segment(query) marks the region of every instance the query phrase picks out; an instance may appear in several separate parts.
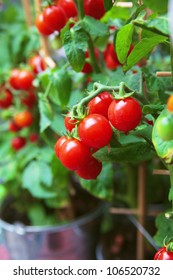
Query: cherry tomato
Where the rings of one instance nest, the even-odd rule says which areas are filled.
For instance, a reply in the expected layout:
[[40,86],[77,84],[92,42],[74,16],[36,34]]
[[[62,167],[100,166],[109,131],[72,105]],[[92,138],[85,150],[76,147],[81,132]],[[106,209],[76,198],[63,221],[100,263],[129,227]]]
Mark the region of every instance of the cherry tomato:
[[[93,70],[93,68],[90,62],[85,62],[84,66],[82,70],[83,73],[87,74],[92,72]],[[96,48],[94,49],[95,55],[97,58],[98,60],[99,56],[99,53],[97,49]],[[89,59],[89,51],[87,50],[85,55],[86,59]]]
[[16,82],[18,86],[18,89],[23,90],[29,90],[32,86],[32,82],[33,84],[34,77],[32,73],[33,72],[31,72],[27,70],[20,70],[18,77]]
[[16,125],[22,128],[27,127],[28,127],[32,124],[33,120],[32,114],[28,111],[21,111],[23,112],[16,113],[14,117],[14,121]]
[[11,72],[10,79],[9,77],[9,82],[10,86],[16,90],[20,89],[18,87],[18,86],[17,82],[20,70],[18,69],[13,69]]
[[138,102],[138,101],[131,97],[128,97],[128,98],[117,100],[112,101],[112,102],[109,107],[108,112],[108,116],[109,120],[111,123],[117,130],[122,131],[126,133],[129,131],[134,129],[140,122],[142,115],[142,111],[139,103]]
[[99,19],[104,16],[104,15],[106,11],[104,7],[104,0],[84,0],[84,11],[85,15],[91,16],[92,17],[96,19]]
[[58,2],[58,6],[59,4],[63,9],[65,13],[67,18],[76,17],[78,14],[77,8],[75,2],[72,0],[59,0]]
[[71,170],[77,170],[88,163],[91,157],[91,155],[90,148],[87,146],[82,142],[76,139],[72,138],[67,140],[61,145],[59,153],[59,158],[63,165],[67,168]]
[[104,56],[105,63],[107,67],[107,68],[112,70],[117,68],[117,67],[121,65],[121,64],[118,59],[118,58],[114,49],[114,47],[113,43],[109,43],[106,48],[106,49],[103,54]]
[[11,106],[13,102],[13,95],[10,90],[6,89],[2,87],[2,89],[0,89],[0,108],[4,108],[3,109],[7,108]]
[[65,136],[61,136],[57,141],[54,148],[55,153],[58,158],[59,158],[60,149],[63,143],[69,139]]
[[68,130],[70,133],[73,129],[74,127],[75,129],[76,121],[77,120],[70,118],[72,117],[68,116],[68,114],[67,114],[64,120],[64,124],[67,131]]
[[21,130],[21,126],[20,128],[14,121],[11,121],[9,124],[9,131],[14,132],[20,131]]
[[43,35],[47,36],[53,33],[54,31],[49,25],[45,24],[44,17],[43,19],[43,14],[41,13],[42,14],[38,14],[35,21],[35,24],[39,32]]
[[45,25],[50,26],[51,29],[55,31],[60,31],[65,25],[67,21],[67,19],[64,11],[59,5],[57,6],[50,6],[44,9],[43,13],[43,17]]
[[45,70],[46,66],[45,65],[44,59],[39,55],[34,55],[36,56],[31,57],[28,62],[28,63],[31,67],[33,72],[36,74],[37,74]]
[[165,113],[160,115],[159,116],[156,120],[155,124],[156,126],[156,130],[159,137],[164,141],[168,141],[173,140],[173,119],[172,115],[167,114],[166,110]]
[[167,103],[167,107],[168,111],[173,112],[173,95],[171,95],[168,99]]
[[87,106],[89,109],[89,114],[94,114],[94,113],[102,115],[108,118],[108,110],[109,106],[113,100],[113,98],[111,94],[107,92],[103,92],[94,98],[89,102]]
[[29,137],[30,142],[34,143],[32,142],[37,142],[39,137],[37,133],[31,133],[29,136]]
[[154,260],[173,260],[173,252],[171,252],[167,251],[166,247],[163,247],[159,249],[154,256]]
[[79,123],[78,129],[78,133],[81,140],[84,143],[90,147],[95,148],[101,148],[109,144],[112,136],[112,130],[111,126],[109,122],[104,116],[97,114],[91,114],[87,116]]
[[13,149],[17,151],[23,148],[26,144],[26,139],[23,137],[20,136],[13,138],[11,142],[11,145]]
[[34,105],[36,102],[36,97],[34,93],[35,92],[29,91],[25,92],[22,92],[21,96],[20,94],[21,103],[25,105],[30,109],[32,109]]
[[102,163],[95,159],[96,158],[91,157],[91,158],[87,164],[76,171],[76,174],[80,177],[86,180],[92,180],[97,178],[97,177],[100,173],[102,169]]

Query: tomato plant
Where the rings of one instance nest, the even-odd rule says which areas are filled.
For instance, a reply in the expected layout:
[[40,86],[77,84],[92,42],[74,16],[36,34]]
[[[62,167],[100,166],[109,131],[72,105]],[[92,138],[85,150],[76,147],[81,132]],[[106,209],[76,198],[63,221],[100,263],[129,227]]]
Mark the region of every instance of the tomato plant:
[[35,21],[35,24],[39,32],[43,35],[47,36],[53,33],[54,31],[51,27],[51,26],[46,24],[44,20],[43,14],[41,13],[42,14],[38,14]]
[[172,115],[171,115],[165,111],[165,113],[159,116],[156,121],[155,124],[157,132],[159,136],[162,140],[167,141],[173,140],[173,120]]
[[28,63],[31,67],[32,71],[36,74],[37,74],[45,70],[46,67],[44,59],[39,55],[35,55],[33,56],[29,59]]
[[128,98],[117,100],[112,101],[112,102],[109,107],[108,112],[108,117],[111,123],[116,129],[124,132],[128,132],[131,130],[132,130],[140,123],[142,115],[142,111],[140,105],[138,101],[131,97],[128,97]]
[[61,147],[63,143],[67,141],[69,139],[65,136],[61,136],[57,141],[54,148],[56,156],[59,158],[60,150]]

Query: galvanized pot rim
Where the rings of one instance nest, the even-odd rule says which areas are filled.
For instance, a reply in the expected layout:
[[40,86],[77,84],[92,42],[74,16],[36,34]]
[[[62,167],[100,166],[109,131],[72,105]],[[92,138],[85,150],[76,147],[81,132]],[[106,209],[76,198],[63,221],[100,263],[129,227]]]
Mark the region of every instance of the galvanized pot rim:
[[105,203],[99,203],[98,207],[94,210],[68,223],[63,225],[43,226],[25,226],[24,224],[20,223],[9,224],[9,223],[5,221],[0,218],[0,228],[4,229],[11,232],[17,231],[16,232],[20,231],[24,231],[25,233],[42,232],[52,232],[63,231],[69,228],[71,228],[81,226],[99,217],[103,212],[107,206],[107,204]]

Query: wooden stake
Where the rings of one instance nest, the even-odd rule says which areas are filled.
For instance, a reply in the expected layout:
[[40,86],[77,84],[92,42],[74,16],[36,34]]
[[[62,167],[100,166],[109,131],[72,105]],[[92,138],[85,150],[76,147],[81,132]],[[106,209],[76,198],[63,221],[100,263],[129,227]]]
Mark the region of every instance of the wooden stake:
[[126,8],[130,8],[133,7],[133,3],[131,2],[117,2],[116,1],[115,6]]
[[153,175],[170,175],[170,174],[169,170],[153,170]]
[[157,73],[156,71],[156,76],[159,77],[171,77],[171,71],[158,71]]
[[[141,163],[139,166],[138,171],[138,220],[140,224],[144,227],[145,226],[146,208],[146,168],[145,163]],[[145,256],[144,237],[140,231],[137,231],[137,252],[136,252],[138,261],[139,260],[143,260]]]
[[25,14],[26,23],[28,27],[31,27],[33,25],[32,16],[30,5],[30,0],[22,0],[23,9]]
[[[138,209],[131,208],[133,209],[125,208],[121,208],[111,207],[109,210],[109,211],[111,214],[120,215],[138,215],[139,212]],[[146,214],[151,217],[152,216],[154,217],[161,213],[161,211],[157,210],[149,210]]]

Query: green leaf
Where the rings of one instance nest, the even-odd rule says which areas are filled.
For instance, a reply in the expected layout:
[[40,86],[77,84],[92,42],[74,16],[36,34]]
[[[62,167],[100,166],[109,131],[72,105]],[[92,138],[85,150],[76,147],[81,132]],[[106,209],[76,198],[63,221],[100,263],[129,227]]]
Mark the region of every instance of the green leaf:
[[[157,153],[159,157],[165,161],[165,163],[169,164],[173,162],[173,140],[168,141],[164,141],[159,137],[157,132],[156,127],[157,119],[156,121],[153,128],[152,139],[153,144]],[[162,113],[158,116],[160,117],[165,116],[163,115],[167,114],[167,110],[166,109],[162,111]]]
[[109,30],[107,26],[103,23],[91,17],[87,16],[86,15],[81,23],[82,26],[86,32],[87,32],[92,36],[98,36],[102,37],[110,35],[109,34]]
[[51,107],[47,98],[44,94],[40,93],[38,94],[39,98],[39,104],[40,120],[40,132],[42,133],[45,129],[49,127],[52,121],[53,117]]
[[58,221],[57,220],[55,217],[56,216],[47,215],[47,214],[43,205],[41,204],[35,204],[30,207],[28,212],[28,216],[31,222],[31,225],[34,226],[46,226],[53,225],[57,224]]
[[82,69],[84,65],[85,61],[85,53],[87,49],[88,46],[87,43],[88,38],[86,33],[85,31],[81,29],[77,29],[71,28],[69,31],[65,32],[63,40],[64,40],[64,46],[67,57],[72,67],[76,72],[80,72]]
[[111,9],[113,5],[113,1],[111,0],[104,0],[104,6],[106,11],[110,10]]
[[116,54],[117,52],[118,59],[120,62],[120,63],[124,64],[126,60],[130,47],[130,46],[132,42],[132,37],[134,29],[134,25],[131,23],[130,23],[121,28],[117,34],[116,39]]
[[23,187],[27,189],[34,197],[41,198],[48,198],[55,197],[56,195],[57,194],[53,191],[47,189],[47,187],[51,187],[52,181],[52,175],[51,168],[46,163],[39,161],[35,160],[28,164],[28,165],[24,170],[22,177],[22,179]]
[[162,15],[164,16],[156,16],[156,18],[151,18],[151,19],[149,18],[145,23],[146,26],[152,29],[152,31],[157,30],[161,31],[163,34],[168,35],[170,34],[169,21],[168,16],[166,15]]
[[104,163],[103,166],[102,171],[99,175],[96,180],[86,180],[79,178],[80,182],[82,187],[88,191],[93,195],[99,198],[109,200],[107,201],[111,201],[112,200],[113,190],[113,184],[114,172],[112,166],[112,164],[108,163]]
[[164,239],[167,237],[168,239],[173,237],[173,221],[172,219],[168,219],[166,218],[164,212],[156,217],[156,221],[157,233],[155,234],[154,239],[156,243],[159,247],[163,247],[164,243]]
[[126,65],[123,66],[123,70],[126,71],[127,71],[134,65],[143,58],[151,52],[155,46],[156,46],[160,43],[161,43],[165,42],[166,38],[163,36],[161,36],[157,35],[159,36],[155,36],[152,38],[143,38],[134,48],[130,54],[127,59],[127,61]]
[[128,20],[130,16],[130,9],[126,9],[122,7],[113,6],[103,17],[102,20],[102,22],[109,22],[112,18],[113,20],[117,19]]
[[120,147],[121,148],[111,148],[110,152],[107,147],[105,147],[101,149],[93,155],[97,158],[97,159],[101,161],[114,162],[119,162],[134,163],[138,163],[143,161],[148,160],[154,157],[156,153],[152,152],[152,148],[150,144],[146,142],[139,142],[137,143],[132,143],[128,145]]
[[52,81],[54,86],[55,86],[58,93],[58,97],[61,106],[66,106],[68,103],[70,96],[72,88],[72,81],[69,72],[63,69],[62,69],[58,71],[56,70],[52,72],[52,76],[50,76],[50,78]]
[[147,7],[155,12],[157,12],[162,13],[162,14],[167,12],[168,4],[168,0],[161,1],[155,0],[143,0],[143,2]]
[[165,106],[165,105],[158,104],[154,105],[156,104],[151,104],[149,105],[144,105],[142,109],[143,114],[157,114],[163,110]]

